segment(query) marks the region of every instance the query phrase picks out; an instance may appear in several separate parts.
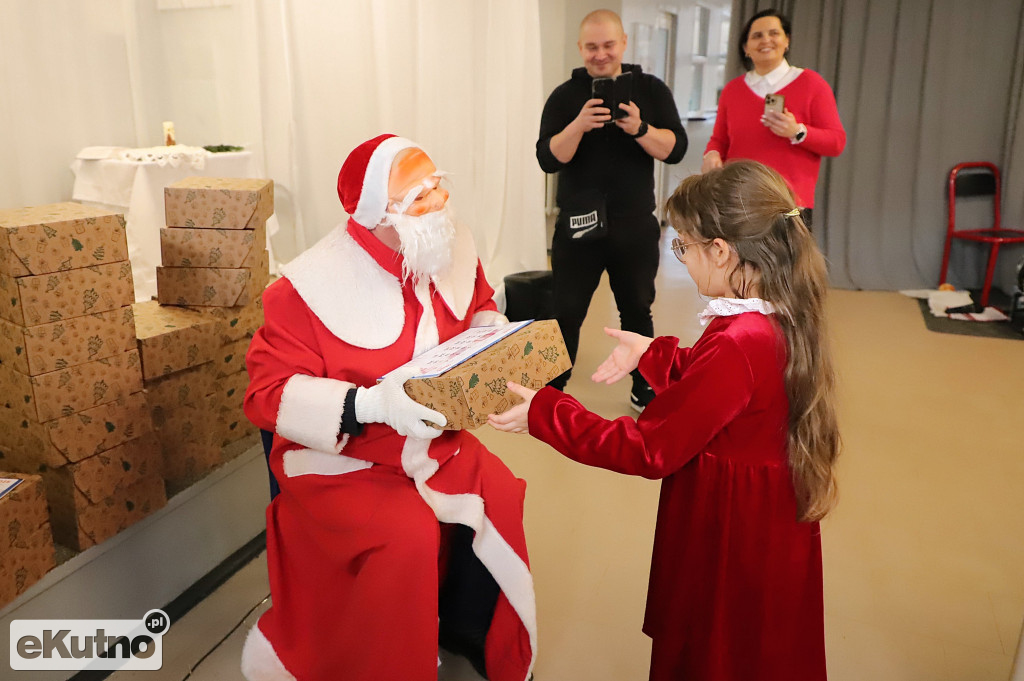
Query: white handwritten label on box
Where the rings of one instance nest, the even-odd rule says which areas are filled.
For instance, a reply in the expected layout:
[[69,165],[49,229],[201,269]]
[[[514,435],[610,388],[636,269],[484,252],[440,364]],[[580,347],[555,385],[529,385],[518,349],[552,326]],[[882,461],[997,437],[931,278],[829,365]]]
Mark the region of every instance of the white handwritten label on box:
[[495,326],[471,328],[428,351],[414,358],[402,366],[416,366],[421,370],[414,378],[430,378],[438,376],[460,364],[534,321],[532,319]]
[[1,498],[10,492],[25,480],[18,478],[0,478],[0,498]]

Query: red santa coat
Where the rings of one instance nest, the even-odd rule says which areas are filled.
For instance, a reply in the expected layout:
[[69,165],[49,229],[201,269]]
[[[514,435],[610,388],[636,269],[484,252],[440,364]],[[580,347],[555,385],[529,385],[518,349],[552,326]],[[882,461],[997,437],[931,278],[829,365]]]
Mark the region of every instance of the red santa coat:
[[639,369],[657,395],[635,422],[627,416],[610,422],[592,413],[570,397],[547,387],[536,394],[529,413],[529,432],[577,462],[663,481],[656,528],[644,630],[653,640],[651,681],[822,681],[826,678],[824,636],[821,546],[818,523],[797,522],[796,502],[787,461],[788,401],[784,385],[785,341],[770,316],[752,312],[714,319],[692,348],[678,348],[677,338],[656,338],[640,362]]
[[243,672],[250,681],[297,679],[304,681],[397,679],[431,681],[436,679],[439,522],[463,524],[476,530],[472,548],[501,588],[484,652],[492,681],[524,681],[532,670],[536,645],[535,602],[522,525],[524,484],[468,432],[449,431],[431,441],[402,437],[385,424],[369,423],[358,437],[338,436],[345,396],[352,386],[374,386],[376,379],[429,348],[471,327],[501,321],[468,232],[457,230],[454,264],[448,276],[415,286],[401,279],[402,259],[352,219],[286,266],[283,277],[264,292],[265,324],[254,337],[246,358],[250,381],[245,400],[246,415],[259,427],[276,432],[269,462],[282,490],[267,510],[268,563],[273,604],[250,633],[243,654]]

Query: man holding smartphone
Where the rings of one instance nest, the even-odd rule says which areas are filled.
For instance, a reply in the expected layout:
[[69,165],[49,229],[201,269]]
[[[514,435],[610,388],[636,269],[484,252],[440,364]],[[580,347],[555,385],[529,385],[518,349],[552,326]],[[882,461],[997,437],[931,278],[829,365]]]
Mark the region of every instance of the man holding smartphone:
[[[557,201],[560,210],[551,251],[556,316],[571,359],[575,362],[581,327],[603,271],[607,271],[620,316],[621,329],[653,337],[651,309],[655,296],[655,281],[659,260],[660,227],[654,213],[654,159],[678,164],[687,149],[687,138],[670,89],[655,76],[643,73],[639,66],[621,63],[628,42],[618,15],[605,9],[588,13],[581,23],[578,47],[585,66],[574,69],[569,79],[554,90],[544,106],[536,152],[541,168],[548,173],[559,173]],[[616,105],[622,116],[614,119],[604,97],[595,97],[595,79],[621,78],[625,73],[631,81],[629,100]],[[634,372],[630,405],[641,412],[654,394],[638,372]],[[563,389],[570,376],[568,371],[551,383]]]

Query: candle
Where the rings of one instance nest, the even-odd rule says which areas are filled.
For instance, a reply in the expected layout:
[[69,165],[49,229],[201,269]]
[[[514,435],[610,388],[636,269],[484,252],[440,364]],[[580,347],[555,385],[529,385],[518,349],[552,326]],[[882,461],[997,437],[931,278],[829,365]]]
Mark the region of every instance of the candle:
[[172,146],[176,144],[174,125],[173,121],[163,121],[163,131],[165,143],[165,146]]

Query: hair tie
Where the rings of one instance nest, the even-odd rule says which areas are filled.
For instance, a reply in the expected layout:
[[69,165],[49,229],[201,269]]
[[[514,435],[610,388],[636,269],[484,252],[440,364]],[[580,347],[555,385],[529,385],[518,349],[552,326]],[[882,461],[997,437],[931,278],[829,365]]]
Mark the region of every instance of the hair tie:
[[785,217],[794,217],[799,216],[801,212],[799,208],[795,208],[785,213],[784,214]]

